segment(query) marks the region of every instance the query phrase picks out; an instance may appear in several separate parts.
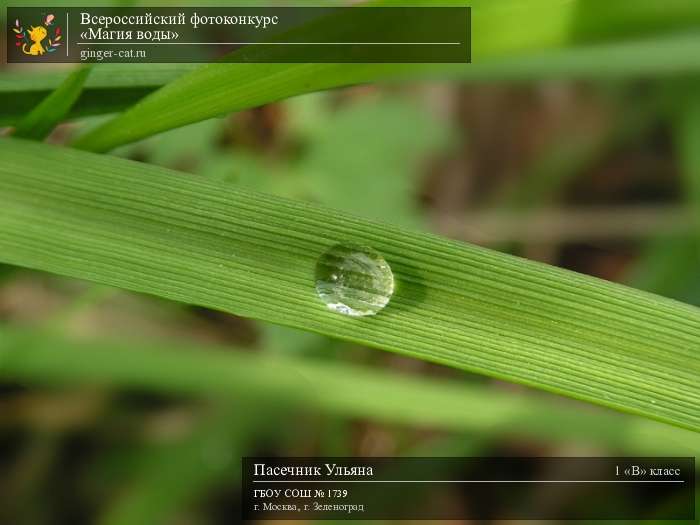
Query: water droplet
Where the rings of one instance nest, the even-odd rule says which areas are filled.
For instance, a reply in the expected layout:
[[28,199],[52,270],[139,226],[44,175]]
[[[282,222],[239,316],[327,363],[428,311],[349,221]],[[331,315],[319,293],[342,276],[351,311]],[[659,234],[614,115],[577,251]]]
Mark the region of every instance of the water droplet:
[[394,278],[390,267],[381,255],[369,247],[346,243],[333,246],[320,257],[316,265],[316,291],[323,302],[333,311],[350,316],[366,316],[376,314],[388,304],[394,291]]

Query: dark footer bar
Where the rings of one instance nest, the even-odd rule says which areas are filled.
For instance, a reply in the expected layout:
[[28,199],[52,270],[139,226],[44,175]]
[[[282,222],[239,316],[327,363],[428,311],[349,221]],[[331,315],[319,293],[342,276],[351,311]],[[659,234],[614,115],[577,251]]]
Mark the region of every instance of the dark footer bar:
[[695,458],[581,458],[254,458],[243,458],[243,518],[248,519],[381,519],[388,520],[411,519],[436,520],[472,519],[517,520],[675,520],[692,522],[695,518]]

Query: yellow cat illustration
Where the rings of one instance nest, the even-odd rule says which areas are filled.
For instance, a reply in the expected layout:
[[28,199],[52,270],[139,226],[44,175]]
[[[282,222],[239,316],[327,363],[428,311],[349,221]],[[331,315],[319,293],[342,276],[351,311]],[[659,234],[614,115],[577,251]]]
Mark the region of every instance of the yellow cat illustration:
[[43,26],[33,27],[33,25],[28,33],[30,39],[33,43],[30,47],[28,52],[26,48],[27,46],[26,42],[23,44],[22,49],[23,53],[30,55],[43,55],[45,52],[45,50],[41,43],[47,36],[47,30]]

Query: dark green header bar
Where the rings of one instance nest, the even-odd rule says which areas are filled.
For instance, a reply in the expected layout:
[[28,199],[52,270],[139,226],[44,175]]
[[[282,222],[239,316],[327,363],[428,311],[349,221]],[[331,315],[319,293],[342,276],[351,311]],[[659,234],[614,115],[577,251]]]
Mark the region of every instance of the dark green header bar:
[[42,8],[7,7],[7,60],[11,63],[83,62],[88,63],[127,62],[145,63],[162,62],[319,63],[327,62],[420,63],[465,63],[470,61],[470,9],[465,7],[345,7],[323,8],[310,7],[258,8],[201,7],[155,8],[100,8],[96,7]]

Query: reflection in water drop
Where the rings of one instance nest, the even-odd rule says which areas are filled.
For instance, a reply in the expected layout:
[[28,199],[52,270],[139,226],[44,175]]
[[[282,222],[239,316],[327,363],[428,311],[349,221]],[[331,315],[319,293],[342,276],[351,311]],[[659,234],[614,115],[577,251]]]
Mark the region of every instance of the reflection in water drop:
[[316,265],[316,291],[328,308],[336,312],[350,316],[366,316],[376,314],[387,305],[394,291],[394,279],[391,269],[382,256],[371,248],[352,244],[339,244],[332,247],[319,258]]

